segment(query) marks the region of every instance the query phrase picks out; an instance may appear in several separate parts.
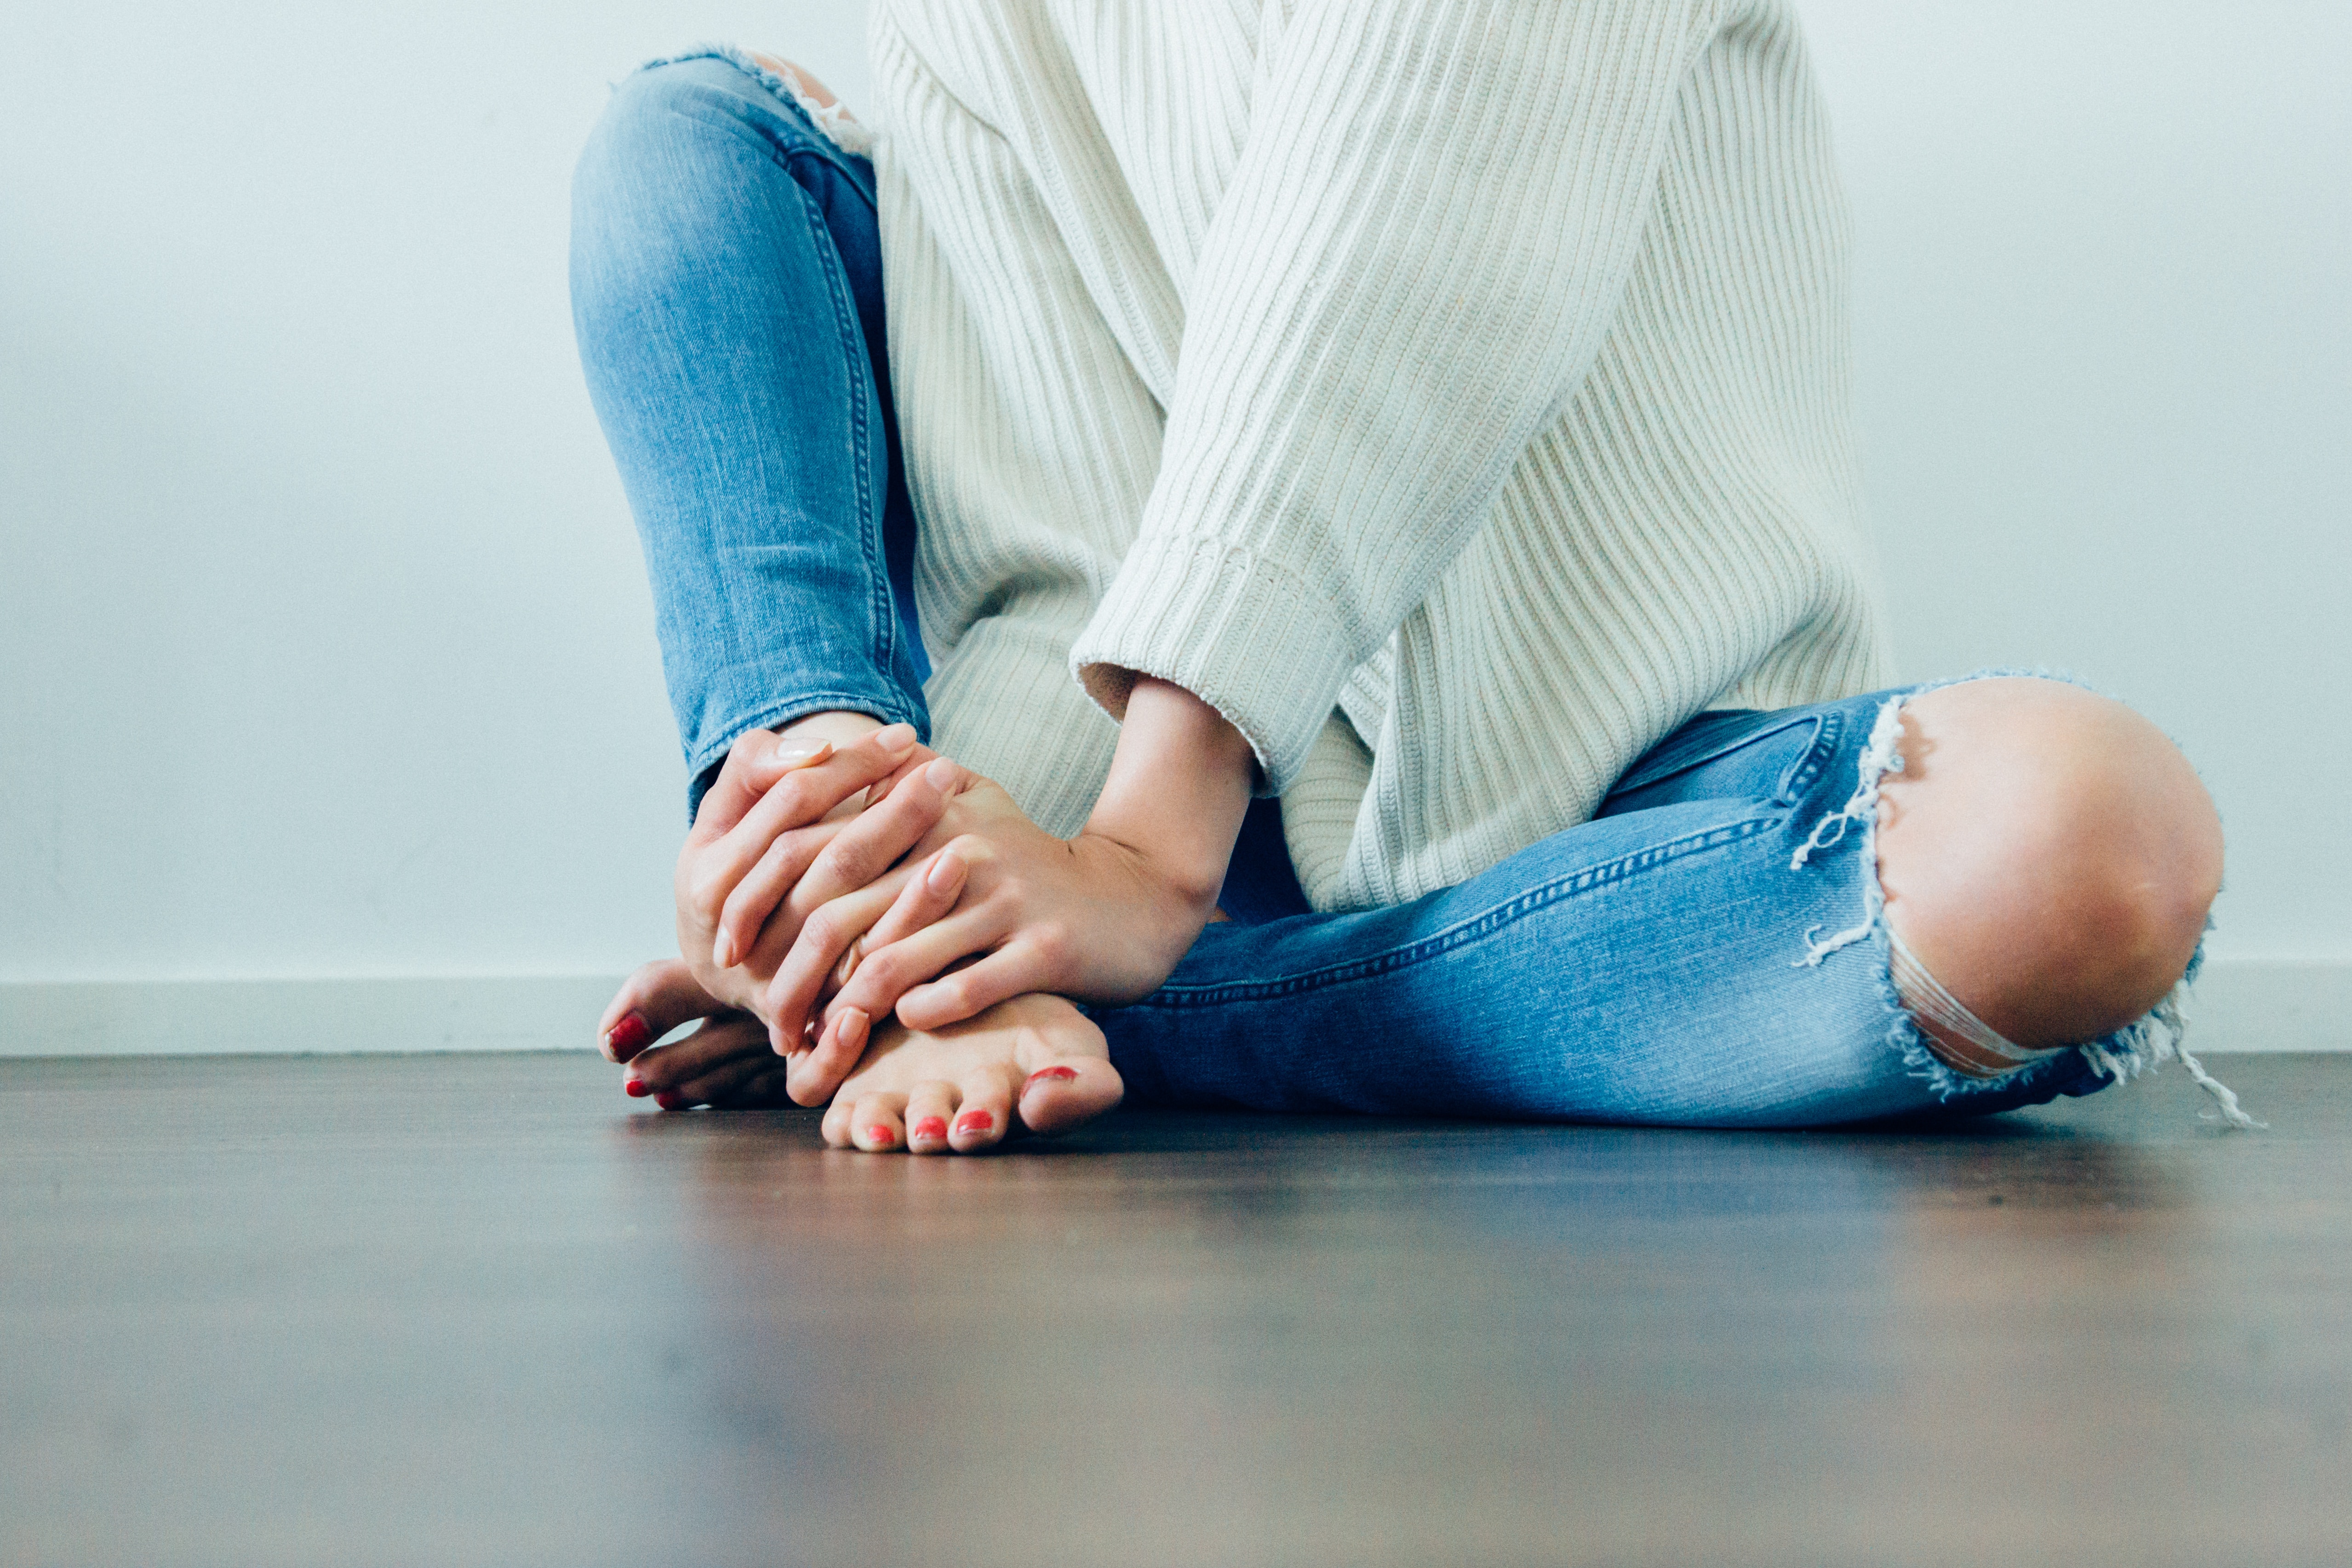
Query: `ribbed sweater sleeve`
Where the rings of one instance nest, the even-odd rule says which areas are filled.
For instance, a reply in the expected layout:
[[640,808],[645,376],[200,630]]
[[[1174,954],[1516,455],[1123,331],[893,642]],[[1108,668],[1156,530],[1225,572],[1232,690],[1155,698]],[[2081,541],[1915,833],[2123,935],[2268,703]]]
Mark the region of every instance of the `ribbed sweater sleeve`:
[[1215,706],[1250,738],[1276,795],[1293,782],[1350,674],[1424,597],[1486,516],[1517,458],[1578,387],[1605,337],[1652,214],[1668,132],[1692,58],[1721,25],[1720,5],[1685,0],[1302,0],[1262,52],[1245,139],[1187,290],[1182,343],[1158,473],[1135,541],[1070,656],[1085,689],[1116,717],[1138,674],[1175,681]]

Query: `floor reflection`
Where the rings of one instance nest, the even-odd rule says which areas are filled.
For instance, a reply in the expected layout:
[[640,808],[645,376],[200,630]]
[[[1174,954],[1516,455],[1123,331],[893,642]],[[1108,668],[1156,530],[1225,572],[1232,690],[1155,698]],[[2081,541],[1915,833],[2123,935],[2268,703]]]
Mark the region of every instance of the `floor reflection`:
[[[709,1396],[744,1475],[831,1519],[891,1510],[909,1531],[892,1550],[952,1552],[958,1517],[1039,1523],[1038,1551],[1086,1554],[1113,1527],[1223,1562],[1348,1555],[1331,1521],[1353,1520],[1367,1554],[1505,1555],[1570,1512],[1596,1556],[1638,1556],[1665,1519],[1703,1556],[1712,1519],[1800,1513],[1803,1529],[1869,1513],[1928,1476],[1999,1475],[1998,1498],[1943,1486],[1918,1510],[1975,1509],[1969,1529],[2027,1549],[2083,1488],[2185,1484],[2184,1459],[2149,1460],[2118,1479],[2137,1434],[2180,1427],[2179,1373],[2225,1286],[2193,1149],[2018,1118],[1952,1132],[1759,1133],[1205,1116],[1127,1115],[1086,1138],[974,1160],[863,1156],[819,1148],[812,1116],[669,1118],[627,1137],[629,1161],[677,1184],[682,1256],[719,1368]],[[1323,1534],[1294,1534],[1305,1497]]]

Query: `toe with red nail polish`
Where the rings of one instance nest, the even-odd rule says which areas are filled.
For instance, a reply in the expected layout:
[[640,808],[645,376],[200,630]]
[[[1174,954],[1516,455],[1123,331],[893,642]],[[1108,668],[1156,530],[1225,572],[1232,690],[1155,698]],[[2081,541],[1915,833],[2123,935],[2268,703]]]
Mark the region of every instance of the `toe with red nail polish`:
[[1025,1083],[1024,1088],[1048,1081],[1072,1081],[1078,1076],[1075,1068],[1066,1066],[1055,1066],[1041,1069],[1030,1075]]
[[650,1037],[650,1027],[642,1015],[633,1012],[624,1016],[610,1031],[607,1037],[611,1050],[616,1055],[633,1052],[646,1044]]
[[971,1111],[957,1119],[956,1131],[968,1134],[986,1133],[993,1129],[993,1119],[991,1113],[984,1111]]
[[933,1116],[921,1119],[916,1123],[912,1131],[912,1136],[917,1139],[927,1140],[944,1140],[948,1135],[949,1130],[947,1121],[943,1117]]
[[656,1095],[655,1099],[657,1106],[664,1110],[676,1110],[681,1109],[686,1103],[685,1097],[677,1091],[666,1091]]
[[625,1080],[625,1090],[627,1095],[634,1098],[644,1098],[651,1095],[655,1092],[649,1083],[639,1078],[631,1078]]

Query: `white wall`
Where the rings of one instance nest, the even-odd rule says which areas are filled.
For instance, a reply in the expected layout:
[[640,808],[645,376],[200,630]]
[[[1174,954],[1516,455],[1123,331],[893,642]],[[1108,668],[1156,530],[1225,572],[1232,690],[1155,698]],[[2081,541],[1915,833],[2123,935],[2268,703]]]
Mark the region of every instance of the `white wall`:
[[[88,0],[12,11],[0,57],[0,981],[614,973],[664,949],[681,781],[631,528],[573,363],[563,279],[568,172],[609,81],[635,59],[714,35],[785,48],[863,101],[862,6],[845,4],[211,5]],[[1861,238],[1858,327],[1864,432],[1907,668],[1922,674],[1990,663],[2069,665],[2146,707],[2190,747],[2225,810],[2232,854],[2217,952],[2243,958],[2352,960],[2352,831],[2344,821],[2347,447],[2351,443],[2350,12],[2338,4],[1903,6],[1818,0],[1805,8],[1839,122]]]

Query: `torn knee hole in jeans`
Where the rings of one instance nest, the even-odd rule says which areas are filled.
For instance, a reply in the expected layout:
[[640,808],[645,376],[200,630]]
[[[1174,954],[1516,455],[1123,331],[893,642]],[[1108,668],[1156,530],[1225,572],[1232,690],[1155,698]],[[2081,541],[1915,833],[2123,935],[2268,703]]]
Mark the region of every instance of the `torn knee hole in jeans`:
[[704,58],[724,60],[755,79],[772,92],[787,97],[802,109],[821,133],[845,154],[870,158],[874,152],[874,133],[839,101],[823,103],[800,79],[802,68],[787,61],[777,61],[791,68],[788,74],[772,69],[757,54],[730,43],[705,44],[682,53],[649,60],[637,68],[641,71]]
[[[1801,870],[1815,853],[1839,844],[1855,823],[1863,829],[1863,907],[1859,922],[1823,938],[1818,924],[1803,931],[1804,952],[1795,966],[1815,968],[1834,953],[1883,933],[1889,956],[1885,985],[1895,1015],[1894,1040],[1946,1100],[1965,1091],[1964,1079],[1983,1084],[2071,1049],[2078,1052],[2099,1072],[2118,1084],[2175,1058],[2216,1102],[2221,1118],[2235,1128],[2263,1128],[2186,1047],[2186,1004],[2202,950],[2170,993],[2140,1020],[2095,1041],[2032,1050],[2009,1041],[1958,1001],[1886,922],[1877,856],[1881,784],[1886,773],[1900,772],[1901,710],[1908,701],[1951,680],[1899,693],[1883,705],[1859,761],[1857,788],[1843,805],[1822,817],[1791,857],[1790,870]],[[1962,679],[2041,672],[1991,671]]]

